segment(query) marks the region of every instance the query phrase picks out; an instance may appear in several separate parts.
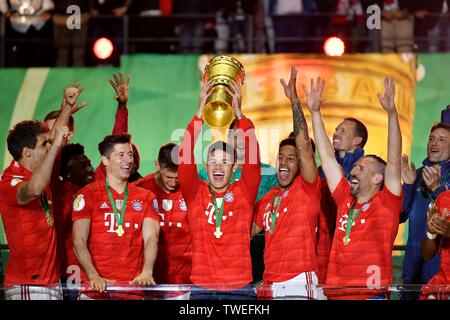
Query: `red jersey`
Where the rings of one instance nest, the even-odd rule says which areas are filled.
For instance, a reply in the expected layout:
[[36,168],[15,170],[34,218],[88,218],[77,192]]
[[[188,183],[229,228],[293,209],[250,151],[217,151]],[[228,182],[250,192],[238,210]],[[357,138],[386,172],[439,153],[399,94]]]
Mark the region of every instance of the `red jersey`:
[[[450,285],[450,237],[443,237],[440,249],[441,259],[439,272],[429,281],[427,285],[433,285],[428,288],[425,286],[422,292],[421,299],[436,299],[447,300],[450,294],[450,290],[443,290],[439,291],[439,288]],[[450,191],[445,191],[438,196],[435,203],[438,209],[441,217],[445,208],[450,212]]]
[[[256,205],[254,211],[254,222],[265,231],[265,241],[264,262],[265,268],[263,279],[265,283],[282,282],[293,278],[304,272],[311,271],[317,272],[317,263],[315,247],[317,222],[320,208],[320,181],[319,176],[313,184],[308,183],[299,175],[288,189],[283,190],[279,187],[272,188]],[[271,215],[276,212],[278,206],[278,215],[275,221],[275,226],[271,232],[273,222]]]
[[318,227],[316,243],[316,249],[318,268],[318,279],[320,284],[325,284],[329,258],[332,245],[336,219],[336,205],[329,190],[326,180],[322,178],[321,182],[321,196],[320,200],[321,206],[318,221]]
[[[392,282],[392,251],[399,224],[399,218],[402,207],[402,196],[393,195],[386,186],[374,196],[368,203],[358,204],[355,197],[350,194],[350,183],[343,176],[332,195],[337,205],[338,211],[336,222],[336,227],[328,267],[326,283],[327,287],[334,287],[325,290],[326,295],[335,299],[367,299],[388,290],[374,290],[381,286],[389,286]],[[359,211],[350,233],[350,241],[346,246],[343,240],[346,234],[347,219],[352,206]],[[347,286],[361,287],[361,289],[347,289],[337,290],[336,287],[344,287]]]
[[[17,199],[17,191],[19,186],[31,179],[32,173],[22,166],[16,161],[13,160],[8,168],[5,169],[2,175],[0,185],[0,199],[3,203],[2,208],[2,217],[4,228],[10,251],[6,272],[5,283],[5,287],[22,284],[33,285],[56,285],[59,280],[59,272],[57,258],[56,235],[55,228],[50,226],[47,220],[46,214],[41,205],[41,199],[36,199],[25,205],[19,205]],[[53,217],[53,207],[50,189],[47,187],[44,193],[48,201],[51,216]]]
[[[180,162],[178,170],[181,191],[189,209],[188,218],[193,250],[191,280],[196,285],[210,289],[235,289],[245,287],[252,279],[250,251],[250,235],[253,207],[257,194],[261,175],[259,153],[255,134],[249,119],[243,118],[237,122],[239,128],[244,130],[247,140],[245,154],[245,162],[242,167],[242,176],[240,180],[232,184],[226,192],[215,195],[219,207],[224,204],[223,218],[221,226],[221,235],[216,238],[215,211],[214,200],[207,184],[198,177],[197,170],[193,154],[194,144],[201,130],[202,120],[195,116],[188,126],[183,138],[180,150]],[[251,155],[249,146],[250,142],[254,147]]]
[[[142,225],[145,217],[160,221],[157,212],[157,201],[155,195],[148,191],[129,184],[126,212],[123,223],[123,236],[119,237],[115,215],[108,196],[104,179],[87,185],[79,191],[73,203],[72,220],[87,219],[91,220],[90,233],[88,243],[88,247],[93,264],[100,276],[109,280],[115,280],[118,285],[127,284],[141,273],[144,260],[143,250]],[[119,213],[122,206],[123,193],[119,194],[111,187],[111,192]],[[87,275],[82,271],[82,280],[88,280]]]
[[57,236],[57,244],[60,267],[60,272],[61,276],[70,276],[71,272],[67,274],[67,268],[72,265],[79,265],[73,250],[72,229],[72,210],[73,202],[80,187],[68,181],[63,182],[59,182],[56,187],[52,187],[52,191],[54,203],[55,221],[55,225]]
[[151,174],[135,182],[136,186],[149,190],[154,193],[158,201],[159,213],[161,218],[160,227],[160,232],[158,246],[158,255],[155,263],[154,272],[154,278],[156,283],[169,284],[190,284],[190,278],[192,258],[191,236],[190,238],[187,215],[187,207],[180,190],[173,192],[167,193],[160,188],[155,180],[154,174]]

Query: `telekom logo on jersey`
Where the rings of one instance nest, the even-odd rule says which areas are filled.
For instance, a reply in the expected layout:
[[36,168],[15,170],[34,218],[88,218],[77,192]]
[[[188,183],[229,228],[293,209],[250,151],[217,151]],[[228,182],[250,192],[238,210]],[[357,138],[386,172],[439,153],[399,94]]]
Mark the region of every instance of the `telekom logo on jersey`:
[[[105,212],[104,217],[105,222],[105,226],[110,228],[106,231],[109,233],[117,233],[118,231],[118,229],[116,225],[116,220],[114,214],[114,213]],[[137,223],[131,224],[127,222],[124,225],[125,228],[130,228],[133,224],[134,226],[134,228],[138,230],[139,226]]]
[[[208,220],[207,220],[209,224],[215,224],[215,219],[216,221],[215,214],[215,209],[214,205],[210,202],[209,204],[208,202],[207,208],[205,211],[205,216],[209,217],[208,218]],[[228,218],[226,217],[231,217],[233,216],[233,212],[229,211],[231,212],[228,212],[228,215],[223,215],[223,221],[224,221]],[[217,198],[218,201],[222,199],[223,198]]]

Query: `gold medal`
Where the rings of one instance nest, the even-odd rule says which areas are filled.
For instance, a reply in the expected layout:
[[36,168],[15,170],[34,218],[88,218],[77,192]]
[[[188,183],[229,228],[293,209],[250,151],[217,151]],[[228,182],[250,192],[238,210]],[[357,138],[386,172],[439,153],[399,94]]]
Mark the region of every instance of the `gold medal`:
[[217,239],[219,239],[223,234],[220,229],[220,227],[216,227],[214,234]]
[[346,247],[349,243],[350,241],[350,239],[348,235],[347,235],[343,238],[343,242]]
[[54,225],[54,220],[52,216],[50,214],[47,218],[47,224],[51,227],[55,226]]
[[117,233],[119,237],[122,237],[124,233],[124,231],[122,225],[120,225],[119,224]]

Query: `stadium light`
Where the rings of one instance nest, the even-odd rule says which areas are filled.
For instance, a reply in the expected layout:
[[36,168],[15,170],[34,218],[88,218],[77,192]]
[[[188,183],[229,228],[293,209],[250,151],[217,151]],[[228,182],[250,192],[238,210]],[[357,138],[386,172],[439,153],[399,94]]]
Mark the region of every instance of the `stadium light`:
[[338,37],[329,37],[331,38],[327,38],[324,44],[324,51],[326,55],[331,56],[342,56],[345,52],[345,44],[343,40]]
[[103,37],[96,40],[94,44],[93,50],[95,55],[98,59],[105,60],[111,57],[114,47],[111,41],[107,38]]

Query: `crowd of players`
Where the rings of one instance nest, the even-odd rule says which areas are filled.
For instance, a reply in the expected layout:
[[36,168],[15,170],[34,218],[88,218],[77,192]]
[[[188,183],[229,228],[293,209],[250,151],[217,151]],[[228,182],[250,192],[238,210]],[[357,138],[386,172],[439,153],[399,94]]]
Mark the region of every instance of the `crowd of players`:
[[[158,284],[188,284],[190,289],[165,292],[159,299],[273,299],[291,297],[307,299],[388,299],[392,276],[392,252],[399,225],[409,218],[410,228],[403,275],[405,283],[427,284],[420,293],[420,299],[446,299],[449,295],[434,285],[448,284],[450,279],[450,195],[449,191],[450,126],[443,121],[431,127],[427,159],[418,171],[402,152],[402,140],[395,100],[395,83],[388,76],[384,82],[384,93],[377,96],[388,119],[388,153],[386,162],[376,155],[363,155],[368,136],[366,125],[354,118],[345,118],[336,128],[332,142],[328,139],[321,113],[325,80],[319,78],[303,88],[307,101],[303,106],[297,94],[297,69],[292,67],[289,81],[280,81],[292,107],[293,132],[280,142],[276,167],[273,173],[260,161],[259,148],[253,124],[241,110],[241,87],[233,81],[227,91],[232,96],[235,118],[228,132],[228,141],[216,141],[208,147],[207,160],[202,171],[198,172],[194,154],[194,146],[203,125],[202,113],[207,99],[213,89],[213,82],[204,82],[199,98],[198,109],[189,123],[180,144],[168,143],[160,148],[155,172],[143,177],[139,173],[139,154],[128,133],[128,80],[121,73],[109,82],[116,92],[118,104],[113,131],[98,144],[101,162],[94,171],[82,145],[69,142],[75,133],[74,114],[87,105],[77,101],[83,90],[79,84],[72,84],[65,91],[60,110],[49,113],[43,122],[28,120],[17,123],[7,136],[7,145],[13,160],[0,177],[0,210],[10,250],[4,286],[6,299],[146,299],[149,293],[144,288]],[[265,240],[263,279],[256,288],[252,283],[251,238],[262,233]],[[304,112],[305,107],[311,114],[314,141],[310,138]],[[316,147],[322,164],[318,167],[315,158]],[[111,290],[116,285],[124,290]]]

